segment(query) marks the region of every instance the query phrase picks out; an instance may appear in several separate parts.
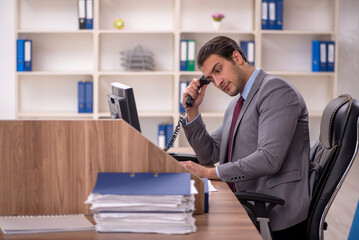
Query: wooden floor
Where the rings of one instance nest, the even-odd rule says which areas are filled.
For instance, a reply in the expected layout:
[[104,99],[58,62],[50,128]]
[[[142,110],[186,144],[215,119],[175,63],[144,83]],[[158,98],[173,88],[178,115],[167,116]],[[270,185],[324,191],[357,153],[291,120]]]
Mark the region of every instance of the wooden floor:
[[355,211],[359,197],[359,157],[357,156],[350,171],[345,180],[331,207],[327,216],[326,221],[328,224],[328,230],[324,234],[324,240],[336,240],[347,239],[350,231],[351,226]]

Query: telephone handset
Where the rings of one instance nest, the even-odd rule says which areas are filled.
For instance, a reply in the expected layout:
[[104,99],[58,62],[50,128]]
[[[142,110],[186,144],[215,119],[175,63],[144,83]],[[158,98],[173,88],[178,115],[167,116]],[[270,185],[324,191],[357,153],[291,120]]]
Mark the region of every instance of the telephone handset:
[[[199,90],[203,85],[209,84],[210,82],[210,81],[206,79],[204,75],[202,75],[199,80],[200,82]],[[194,99],[189,95],[187,95],[186,102],[186,106],[188,107],[192,107],[193,105]]]
[[[185,113],[180,113],[180,114],[177,126],[175,128],[173,135],[171,139],[167,145],[163,150],[166,152],[168,151],[175,141],[177,137],[182,123],[185,119]],[[192,154],[180,153],[176,153],[170,152],[172,153],[168,153],[177,160],[180,161],[187,161],[189,160],[198,163],[198,159],[197,159],[196,155]],[[200,84],[199,89],[204,85],[208,84],[211,82],[208,80],[202,75],[199,80]],[[188,107],[192,107],[193,105],[194,100],[189,94],[186,99],[186,106]]]

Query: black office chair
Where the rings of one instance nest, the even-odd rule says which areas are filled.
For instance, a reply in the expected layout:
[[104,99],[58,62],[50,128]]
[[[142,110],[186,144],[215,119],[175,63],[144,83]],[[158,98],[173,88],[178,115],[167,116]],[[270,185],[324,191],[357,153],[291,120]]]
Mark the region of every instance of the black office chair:
[[[359,101],[348,95],[342,95],[330,102],[326,107],[322,115],[319,140],[315,143],[311,150],[310,159],[312,162],[318,164],[319,168],[314,168],[311,176],[315,177],[315,181],[311,203],[307,220],[307,239],[312,240],[323,239],[324,232],[327,228],[327,224],[325,220],[327,213],[349,170],[356,156],[358,149],[359,123],[358,121],[359,111]],[[272,239],[272,234],[270,229],[269,214],[272,208],[278,204],[282,205],[286,203],[282,199],[265,195],[245,192],[235,192],[237,198],[244,206],[252,220],[261,233],[264,239]],[[250,201],[254,202],[253,205]]]

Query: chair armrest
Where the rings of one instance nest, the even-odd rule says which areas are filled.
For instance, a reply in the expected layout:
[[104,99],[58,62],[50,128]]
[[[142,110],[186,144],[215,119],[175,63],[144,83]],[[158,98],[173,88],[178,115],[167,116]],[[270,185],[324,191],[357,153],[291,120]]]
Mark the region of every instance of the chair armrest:
[[250,201],[261,202],[277,204],[282,205],[286,202],[283,199],[269,195],[262,194],[249,192],[234,192],[235,195],[239,201]]

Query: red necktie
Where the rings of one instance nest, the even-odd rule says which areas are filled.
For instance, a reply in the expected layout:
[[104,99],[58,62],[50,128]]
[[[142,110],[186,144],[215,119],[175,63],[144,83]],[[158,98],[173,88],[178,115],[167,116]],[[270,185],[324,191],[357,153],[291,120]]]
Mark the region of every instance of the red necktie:
[[[234,129],[239,116],[239,114],[242,108],[244,100],[245,99],[241,96],[237,102],[235,107],[234,109],[231,126],[230,131],[229,141],[228,148],[228,154],[227,162],[231,162],[232,143],[233,142],[232,139],[233,139]],[[236,191],[235,186],[236,185],[232,182],[229,182],[227,183],[234,193]]]

